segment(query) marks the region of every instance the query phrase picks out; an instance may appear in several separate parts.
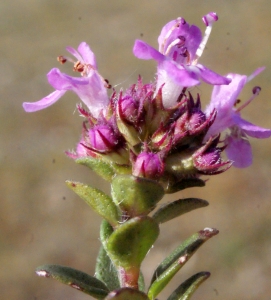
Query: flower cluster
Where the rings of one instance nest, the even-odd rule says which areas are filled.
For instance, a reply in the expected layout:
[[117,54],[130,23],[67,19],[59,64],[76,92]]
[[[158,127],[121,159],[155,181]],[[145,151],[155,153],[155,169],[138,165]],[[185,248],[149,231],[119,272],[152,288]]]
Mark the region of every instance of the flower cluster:
[[[98,72],[95,56],[88,45],[84,42],[79,45],[78,50],[68,47],[67,51],[74,56],[76,60],[62,56],[58,57],[59,63],[72,62],[74,71],[80,73],[82,77],[72,77],[55,68],[48,73],[48,81],[55,88],[54,92],[37,102],[22,104],[26,112],[32,112],[46,108],[56,102],[69,90],[75,92],[83,103],[77,106],[79,113],[84,119],[81,137],[75,151],[66,153],[78,163],[86,165],[111,184],[111,196],[107,195],[100,190],[79,182],[67,181],[67,185],[103,218],[100,230],[101,247],[96,262],[94,277],[73,268],[56,265],[45,265],[38,268],[36,272],[39,276],[52,277],[90,295],[96,299],[113,300],[127,299],[136,300],[157,299],[157,296],[201,245],[219,231],[213,228],[206,228],[194,234],[179,245],[155,270],[147,292],[145,294],[144,279],[141,270],[142,261],[158,237],[160,225],[192,210],[207,206],[209,202],[196,198],[179,199],[161,206],[154,212],[158,203],[166,193],[174,193],[186,188],[197,186],[204,186],[205,182],[201,179],[201,175],[214,175],[225,171],[232,165],[242,168],[250,165],[252,161],[251,148],[247,137],[266,138],[271,135],[271,130],[258,127],[241,118],[241,110],[253,100],[260,92],[260,87],[254,87],[251,98],[241,105],[238,97],[245,84],[261,72],[264,68],[259,68],[250,76],[236,74],[220,75],[198,63],[206,44],[214,22],[218,20],[216,13],[210,13],[202,18],[207,28],[203,37],[198,26],[188,24],[182,17],[170,22],[164,26],[158,39],[158,50],[140,40],[135,41],[133,52],[140,59],[154,59],[157,63],[157,74],[155,82],[144,84],[140,76],[135,84],[131,85],[128,89],[117,92]],[[210,276],[210,272],[199,272],[186,280],[170,295],[169,300],[189,299],[198,286]],[[211,100],[206,110],[202,110],[200,95],[193,95],[188,89],[202,82],[213,85]],[[224,149],[228,159],[222,158]]]
[[[207,41],[213,24],[218,18],[215,13],[210,13],[202,18],[206,26],[206,31],[204,37],[197,26],[189,24],[182,18],[171,21],[164,26],[158,38],[158,50],[140,40],[136,40],[133,50],[135,56],[141,59],[153,59],[157,61],[157,77],[155,83],[143,84],[141,79],[125,91],[113,92],[109,98],[107,91],[112,86],[98,72],[95,56],[87,44],[82,41],[77,50],[67,46],[67,51],[74,56],[75,60],[62,56],[58,58],[61,63],[69,61],[74,63],[73,70],[81,73],[81,77],[73,77],[63,73],[57,68],[52,69],[47,75],[49,83],[55,88],[54,92],[37,102],[22,104],[26,112],[33,112],[50,106],[63,96],[69,89],[77,94],[86,107],[78,106],[79,113],[86,118],[81,139],[74,153],[68,153],[72,158],[91,157],[108,160],[114,163],[125,166],[136,176],[149,178],[173,184],[185,178],[197,178],[201,174],[217,174],[227,169],[232,164],[237,167],[248,167],[252,161],[251,149],[247,137],[266,138],[271,135],[271,131],[254,125],[242,119],[240,115],[241,109],[259,93],[260,88],[254,88],[252,98],[244,105],[238,108],[237,98],[246,83],[261,72],[263,68],[258,69],[250,76],[236,74],[220,75],[198,63]],[[210,104],[204,112],[201,108],[199,94],[195,98],[186,90],[190,87],[200,84],[202,81],[214,86]],[[229,160],[223,161],[220,153],[225,149]],[[222,143],[221,135],[225,131],[225,136]]]

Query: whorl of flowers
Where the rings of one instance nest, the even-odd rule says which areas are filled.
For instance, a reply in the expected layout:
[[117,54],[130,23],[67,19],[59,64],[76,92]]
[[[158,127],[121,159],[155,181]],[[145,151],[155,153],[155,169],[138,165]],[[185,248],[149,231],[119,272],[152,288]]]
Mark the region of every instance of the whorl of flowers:
[[[136,41],[133,50],[135,56],[141,59],[153,59],[157,61],[157,77],[155,83],[144,84],[139,76],[138,82],[126,90],[118,93],[114,90],[110,98],[107,93],[111,86],[98,72],[95,56],[88,45],[82,41],[77,50],[67,46],[67,51],[74,56],[76,60],[61,56],[57,59],[62,63],[70,60],[74,65],[73,70],[80,73],[81,77],[72,77],[55,68],[47,74],[49,83],[55,88],[54,92],[37,102],[23,104],[24,109],[29,113],[48,107],[57,101],[69,90],[75,92],[87,108],[78,105],[79,113],[85,117],[82,135],[75,152],[67,154],[73,158],[94,157],[107,160],[130,169],[132,174],[136,176],[149,178],[173,185],[182,180],[197,178],[202,174],[209,175],[220,173],[228,169],[232,164],[237,167],[248,167],[252,161],[251,147],[246,136],[265,138],[271,136],[271,131],[254,125],[241,118],[240,112],[244,105],[238,109],[236,105],[238,96],[247,81],[259,74],[264,68],[257,69],[250,77],[237,74],[229,74],[224,77],[198,63],[210,34],[213,23],[219,19],[215,13],[210,13],[202,18],[206,26],[206,32],[203,38],[199,27],[190,25],[182,18],[171,21],[164,26],[158,38],[158,50],[140,40]],[[200,96],[194,97],[186,90],[190,87],[200,84],[201,80],[214,86],[210,104],[204,112],[201,108]],[[225,148],[229,160],[222,160],[221,153]],[[259,92],[261,88],[255,88],[253,99]],[[221,138],[225,131],[227,136]]]

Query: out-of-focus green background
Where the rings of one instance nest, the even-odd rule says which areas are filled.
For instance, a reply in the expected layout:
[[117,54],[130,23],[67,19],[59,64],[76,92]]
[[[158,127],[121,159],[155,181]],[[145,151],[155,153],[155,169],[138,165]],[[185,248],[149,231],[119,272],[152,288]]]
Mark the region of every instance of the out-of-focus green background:
[[[249,97],[253,85],[262,86],[262,94],[242,113],[247,119],[262,126],[271,128],[271,52],[270,47],[271,25],[271,6],[268,0],[200,1],[193,0],[105,1],[86,0],[68,1],[35,0],[15,1],[0,1],[0,27],[1,37],[0,58],[1,120],[0,133],[1,137],[0,160],[1,164],[0,239],[0,298],[12,300],[89,299],[88,296],[52,280],[37,277],[34,272],[37,266],[46,263],[67,265],[93,274],[94,261],[99,247],[98,229],[101,219],[81,200],[66,187],[64,181],[70,179],[86,182],[107,192],[109,186],[87,169],[74,163],[64,155],[64,151],[73,148],[79,139],[82,120],[74,108],[79,99],[72,93],[68,93],[58,103],[44,111],[28,114],[23,111],[21,104],[25,101],[36,101],[54,90],[47,84],[46,73],[56,66],[68,73],[68,66],[58,66],[56,56],[64,54],[67,45],[76,47],[82,41],[88,42],[96,55],[101,74],[114,85],[127,87],[141,74],[145,83],[154,78],[155,62],[138,61],[131,52],[135,38],[141,38],[155,46],[162,26],[167,22],[180,16],[204,29],[201,17],[210,11],[216,11],[221,19],[215,25],[211,38],[200,62],[221,74],[231,72],[249,74],[259,66],[265,65],[268,69],[247,86],[241,97],[244,101]],[[271,186],[270,182],[271,162],[270,156],[271,140],[251,140],[254,156],[253,166],[243,170],[232,168],[226,173],[210,178],[205,188],[194,188],[163,200],[168,201],[187,196],[201,197],[211,202],[209,207],[193,212],[162,226],[160,237],[149,254],[143,266],[147,283],[155,267],[178,243],[197,231],[206,227],[216,227],[221,233],[204,245],[175,278],[170,288],[174,288],[181,282],[196,272],[208,270],[213,274],[196,293],[193,299],[228,299],[271,299]],[[203,85],[193,89],[193,93],[200,92],[204,103],[208,102],[211,89]],[[166,299],[171,289],[167,288],[158,299]]]

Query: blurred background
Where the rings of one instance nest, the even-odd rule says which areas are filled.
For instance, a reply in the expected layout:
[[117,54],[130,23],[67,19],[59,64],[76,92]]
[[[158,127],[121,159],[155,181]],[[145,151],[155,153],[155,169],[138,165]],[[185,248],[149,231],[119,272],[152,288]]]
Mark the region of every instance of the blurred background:
[[[155,47],[162,26],[167,22],[180,16],[205,30],[201,17],[211,11],[217,11],[219,18],[200,63],[222,74],[230,72],[249,74],[258,67],[265,65],[267,70],[247,85],[240,98],[244,101],[250,97],[252,86],[259,85],[263,88],[260,95],[241,115],[259,126],[271,128],[271,61],[270,57],[271,11],[270,2],[266,0],[199,1],[193,0],[105,1],[85,0],[69,1],[34,0],[16,1],[0,1],[0,30],[1,34],[0,61],[1,120],[0,133],[1,137],[0,160],[1,164],[0,239],[0,282],[1,298],[10,300],[89,299],[88,296],[52,280],[37,277],[34,272],[37,266],[47,263],[66,265],[93,274],[96,255],[100,245],[98,232],[101,218],[91,211],[85,203],[65,186],[65,179],[80,181],[109,192],[109,186],[85,167],[76,164],[64,155],[64,151],[74,148],[79,139],[82,120],[74,108],[79,101],[75,94],[69,92],[55,105],[45,110],[31,114],[24,113],[21,102],[38,100],[53,91],[45,76],[52,67],[60,67],[62,71],[69,72],[71,66],[59,66],[56,60],[57,55],[66,54],[65,47],[69,45],[76,48],[81,41],[89,43],[97,58],[100,73],[114,85],[125,88],[135,81],[140,73],[145,83],[154,79],[155,63],[150,61],[141,61],[132,56],[134,39],[141,38]],[[254,156],[253,166],[243,170],[232,168],[223,174],[209,178],[205,188],[194,188],[166,198],[164,202],[184,197],[200,197],[209,201],[211,206],[190,213],[161,227],[161,235],[143,264],[147,285],[156,265],[183,240],[204,227],[216,227],[221,233],[206,243],[180,272],[158,299],[166,299],[171,290],[191,275],[200,271],[210,271],[212,275],[196,292],[193,299],[258,299],[270,299],[271,291],[271,186],[270,182],[271,162],[270,154],[271,140],[251,140]],[[204,85],[192,89],[194,93],[200,92],[205,107],[210,98],[211,88]]]

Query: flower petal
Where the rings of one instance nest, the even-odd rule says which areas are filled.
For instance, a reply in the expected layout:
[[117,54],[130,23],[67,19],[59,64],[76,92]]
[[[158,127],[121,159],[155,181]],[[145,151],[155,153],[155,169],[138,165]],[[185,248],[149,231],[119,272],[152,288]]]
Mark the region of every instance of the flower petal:
[[192,60],[194,58],[196,51],[199,46],[202,39],[202,34],[200,30],[197,26],[193,25],[190,26],[183,18],[179,18],[176,20],[171,21],[165,25],[162,29],[160,34],[158,38],[159,50],[162,53],[167,49],[170,44],[180,37],[180,36],[185,38],[185,44],[190,54]]
[[63,73],[58,69],[57,68],[53,68],[47,75],[48,82],[56,89],[59,90],[71,90],[75,87],[73,86],[82,85],[88,85],[89,83],[89,78],[83,77],[72,77]]
[[158,65],[158,77],[159,81],[161,81],[160,74],[161,70],[165,71],[168,75],[173,80],[178,84],[183,87],[189,87],[197,85],[200,83],[199,79],[198,74],[194,72],[194,69],[180,65],[171,60],[165,60]]
[[133,48],[133,52],[136,57],[140,59],[146,59],[146,60],[150,59],[154,59],[157,61],[161,61],[165,59],[165,56],[158,51],[154,48],[149,45],[143,41],[139,40],[136,40]]
[[36,102],[30,103],[32,102],[25,102],[23,103],[23,107],[26,112],[33,112],[41,110],[46,108],[50,106],[60,99],[65,93],[67,91],[63,90],[61,91],[57,90],[42,99]]
[[72,77],[60,72],[60,70],[55,68],[51,70],[48,74],[48,80],[51,85],[55,88],[59,90],[70,90],[76,93],[78,96],[87,106],[94,117],[98,117],[101,110],[105,109],[109,101],[107,90],[104,85],[104,82],[98,73],[94,69],[87,75],[90,77],[84,77],[80,78]]
[[267,138],[271,136],[271,130],[257,126],[241,118],[240,115],[235,114],[233,118],[235,122],[236,126],[237,125],[248,135],[255,138]]
[[219,114],[223,115],[232,114],[232,109],[235,103],[238,96],[246,83],[247,78],[245,75],[233,74],[228,74],[227,77],[233,80],[231,82],[229,85],[219,85],[221,86],[216,85],[214,86],[211,98],[211,101],[209,105],[206,110],[207,114],[209,111],[209,113],[215,108],[217,109],[218,113]]
[[251,165],[252,163],[252,155],[251,146],[247,139],[242,138],[238,138],[234,136],[231,135],[227,137],[225,141],[228,146],[225,150],[227,155],[229,159],[233,161],[233,166],[237,167],[238,168],[245,168]]
[[251,75],[247,77],[247,82],[248,82],[258,75],[263,71],[265,70],[265,67],[259,67],[261,68],[257,68]]
[[97,65],[95,56],[94,54],[87,43],[86,42],[82,42],[78,47],[78,51],[81,55],[85,63],[89,64],[96,69],[97,69]]
[[162,95],[163,103],[164,107],[169,108],[176,105],[178,99],[182,91],[183,87],[187,87],[194,86],[200,83],[198,79],[196,74],[186,69],[172,61],[166,60],[159,63],[158,66],[158,73],[156,94],[159,88],[163,85],[162,91]]
[[223,76],[220,75],[205,67],[203,65],[197,64],[197,66],[196,66],[199,71],[200,76],[202,79],[204,81],[209,84],[216,85],[226,85],[230,84],[231,80],[230,78]]

